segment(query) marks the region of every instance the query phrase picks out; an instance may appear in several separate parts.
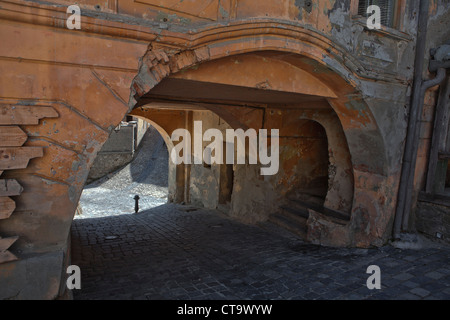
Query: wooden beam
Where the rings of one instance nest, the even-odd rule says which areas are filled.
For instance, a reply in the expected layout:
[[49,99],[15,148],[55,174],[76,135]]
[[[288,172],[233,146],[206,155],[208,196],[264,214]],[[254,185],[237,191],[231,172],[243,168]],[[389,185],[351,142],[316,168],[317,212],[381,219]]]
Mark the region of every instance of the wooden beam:
[[142,102],[148,101],[149,103],[142,106],[139,108],[150,109],[160,109],[173,110],[194,111],[204,111],[208,109],[206,109],[193,103],[167,102],[164,101],[162,102],[157,101],[150,99],[147,100],[143,97]]
[[39,120],[45,118],[55,118],[59,117],[58,113],[52,107],[48,106],[42,106],[38,105],[30,106],[16,105],[4,104],[0,104],[0,114],[2,114],[2,117],[0,117],[0,125],[35,125],[39,124]]
[[19,237],[18,236],[14,236],[16,237],[2,238],[0,236],[0,252],[3,252],[8,250],[12,244],[13,244],[17,241]]
[[10,198],[8,197],[0,197],[0,220],[9,218],[15,210],[16,206],[15,202]]
[[21,194],[23,190],[22,186],[15,180],[13,179],[1,179],[0,182],[0,197],[2,197],[17,196]]
[[19,147],[17,148],[0,148],[0,170],[23,169],[27,167],[30,159],[43,156],[43,147]]
[[215,105],[209,104],[203,104],[199,103],[198,105],[202,106],[213,112],[225,121],[234,129],[242,129],[245,131],[249,129],[249,128],[246,124],[241,122],[240,120],[230,113],[226,107],[226,106]]
[[26,141],[28,138],[27,134],[19,127],[15,126],[11,127],[7,126],[8,127],[0,127],[0,147],[19,147],[23,145]]

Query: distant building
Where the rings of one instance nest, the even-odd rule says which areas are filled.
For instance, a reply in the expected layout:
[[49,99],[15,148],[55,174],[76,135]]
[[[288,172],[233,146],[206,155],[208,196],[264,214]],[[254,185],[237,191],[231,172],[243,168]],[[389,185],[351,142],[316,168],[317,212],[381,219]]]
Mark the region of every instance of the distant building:
[[131,116],[129,121],[124,121],[112,131],[108,139],[99,151],[91,168],[86,183],[90,183],[106,176],[124,167],[132,161],[143,137],[150,125],[148,122],[138,119],[134,121]]

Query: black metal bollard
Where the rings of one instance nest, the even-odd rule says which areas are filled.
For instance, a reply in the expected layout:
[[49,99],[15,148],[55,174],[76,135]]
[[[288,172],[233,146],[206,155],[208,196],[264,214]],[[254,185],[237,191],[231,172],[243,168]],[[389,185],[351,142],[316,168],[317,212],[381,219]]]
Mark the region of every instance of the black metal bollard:
[[139,200],[140,198],[137,194],[134,198],[135,202],[135,213],[138,213],[139,211]]

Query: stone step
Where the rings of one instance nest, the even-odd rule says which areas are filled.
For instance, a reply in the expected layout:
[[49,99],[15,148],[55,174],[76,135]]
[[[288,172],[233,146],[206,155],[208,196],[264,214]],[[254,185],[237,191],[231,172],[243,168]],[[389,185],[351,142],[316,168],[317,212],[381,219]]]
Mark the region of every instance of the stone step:
[[346,224],[350,219],[349,215],[335,210],[329,209],[323,206],[324,201],[322,198],[310,195],[305,195],[302,199],[292,198],[288,198],[288,201],[284,205],[280,206],[279,211],[269,217],[269,221],[305,239],[307,234],[307,221],[309,217],[309,209],[313,210],[322,214],[333,218],[338,223]]
[[285,213],[274,213],[276,214],[272,214],[269,218],[269,221],[295,234],[299,236],[303,239],[306,239],[307,231],[306,219],[305,218],[303,223],[301,222],[296,218],[292,218],[292,216],[288,215]]
[[308,206],[311,205],[323,206],[325,201],[326,200],[322,197],[310,194],[309,194],[304,193],[300,195],[295,197],[293,196],[288,196],[287,198],[290,204],[300,203],[302,202],[308,204]]
[[290,202],[289,204],[280,206],[280,210],[279,213],[287,216],[302,223],[306,223],[306,221],[309,217],[309,212],[307,208],[307,207],[296,204],[291,205]]
[[290,199],[289,203],[291,207],[292,206],[301,207],[310,209],[329,217],[346,222],[350,221],[350,215],[346,213],[331,209],[327,208],[320,204],[306,201],[298,199]]

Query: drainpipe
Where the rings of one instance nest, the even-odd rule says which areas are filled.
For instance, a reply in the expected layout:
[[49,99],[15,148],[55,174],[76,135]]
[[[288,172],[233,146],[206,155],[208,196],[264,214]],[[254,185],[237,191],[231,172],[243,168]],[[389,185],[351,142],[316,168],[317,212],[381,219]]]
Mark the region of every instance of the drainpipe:
[[422,81],[422,75],[424,66],[426,42],[426,37],[428,22],[429,0],[421,0],[420,6],[415,64],[414,81],[413,94],[411,103],[407,135],[403,161],[401,178],[394,225],[394,239],[399,239],[401,232],[409,229],[409,219],[412,206],[412,198],[414,187],[415,170],[420,136],[420,130],[425,94],[428,89],[441,83],[446,78],[446,70],[443,68],[438,69],[437,74],[435,78],[427,81]]
[[428,23],[429,0],[421,0],[419,12],[415,62],[413,93],[410,109],[408,128],[404,153],[401,177],[398,195],[396,213],[394,224],[394,239],[398,239],[401,232],[406,200],[408,191],[408,181],[410,180],[409,176],[412,170],[413,153],[415,141],[414,140],[416,129],[417,119],[419,119],[419,109],[421,109],[420,97],[421,93],[422,77],[424,66],[426,43],[426,38]]
[[402,230],[408,230],[409,226],[409,219],[411,211],[412,205],[412,197],[414,189],[414,183],[416,163],[420,138],[421,120],[423,108],[423,104],[425,96],[426,91],[432,87],[441,84],[445,80],[446,76],[446,69],[440,67],[435,78],[424,82],[421,88],[420,95],[420,104],[419,113],[420,117],[416,124],[416,130],[414,138],[415,143],[414,145],[411,166],[411,171],[409,175],[406,198],[402,226]]

